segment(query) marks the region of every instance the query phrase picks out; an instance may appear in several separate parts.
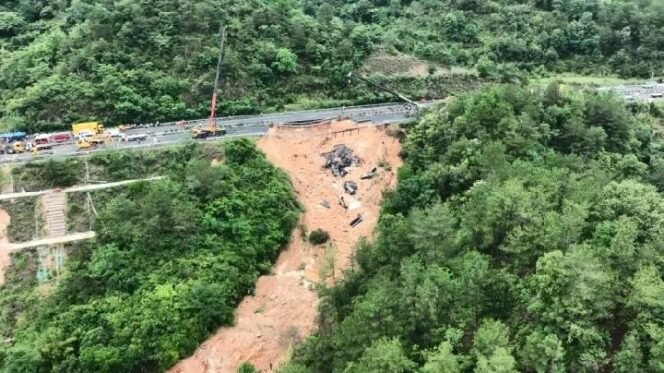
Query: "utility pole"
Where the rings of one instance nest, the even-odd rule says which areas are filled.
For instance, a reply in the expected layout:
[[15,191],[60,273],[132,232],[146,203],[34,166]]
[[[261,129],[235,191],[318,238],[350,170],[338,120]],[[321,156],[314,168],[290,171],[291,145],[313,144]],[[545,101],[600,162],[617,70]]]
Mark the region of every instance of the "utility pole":
[[220,47],[217,66],[211,103],[210,118],[209,117],[210,126],[215,125],[216,127],[216,108],[218,92],[219,83],[220,83],[222,63],[224,55],[225,42],[226,36],[226,27],[221,25],[220,30],[221,38]]

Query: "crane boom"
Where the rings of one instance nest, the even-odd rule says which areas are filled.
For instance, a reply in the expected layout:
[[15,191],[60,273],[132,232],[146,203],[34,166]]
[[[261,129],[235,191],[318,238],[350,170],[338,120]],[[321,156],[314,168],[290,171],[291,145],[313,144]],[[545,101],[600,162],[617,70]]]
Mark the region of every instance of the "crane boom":
[[218,92],[220,81],[225,47],[226,31],[226,27],[221,25],[220,29],[221,39],[213,90],[211,101],[210,116],[206,127],[202,128],[192,129],[192,139],[202,139],[226,134],[226,128],[217,128],[216,117],[216,111]]
[[216,109],[218,89],[220,81],[222,64],[224,53],[225,42],[226,36],[226,27],[222,26],[220,31],[221,35],[220,48],[219,52],[215,78],[211,103],[210,118],[210,123],[216,125],[216,120],[215,122],[216,114]]

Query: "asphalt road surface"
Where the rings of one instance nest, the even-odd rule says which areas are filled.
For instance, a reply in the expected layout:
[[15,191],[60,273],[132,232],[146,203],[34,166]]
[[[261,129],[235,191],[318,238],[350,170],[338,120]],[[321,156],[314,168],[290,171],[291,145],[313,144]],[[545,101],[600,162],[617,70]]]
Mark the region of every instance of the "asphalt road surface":
[[[268,126],[273,123],[280,124],[329,119],[341,117],[347,117],[356,121],[372,121],[376,123],[396,122],[403,122],[409,119],[403,103],[386,103],[388,104],[369,105],[271,114],[217,118],[217,125],[225,127],[227,131],[226,136],[197,141],[219,140],[230,137],[247,136],[259,136],[267,131]],[[192,138],[190,129],[207,125],[208,119],[163,123],[158,125],[144,126],[130,129],[124,132],[127,135],[146,135],[146,140],[141,142],[123,142],[115,141],[111,144],[96,150],[124,149],[156,146],[186,141]],[[630,101],[647,101],[664,102],[664,83],[645,83],[640,85],[605,87],[598,88],[602,91],[612,91]],[[88,153],[91,151],[78,151],[74,143],[54,146],[52,150],[42,152],[34,157],[31,153],[0,155],[0,163],[22,162],[53,157],[74,156]],[[420,103],[421,107],[428,107],[440,101]]]
[[[408,115],[404,105],[400,103],[390,103],[386,104],[358,106],[316,110],[220,118],[216,119],[217,125],[225,127],[228,135],[196,141],[213,141],[231,137],[250,136],[259,136],[267,131],[270,124],[286,124],[346,117],[356,121],[372,121],[376,123],[401,122],[408,120]],[[208,119],[201,120],[174,122],[129,129],[124,132],[127,136],[136,135],[146,135],[146,140],[141,142],[125,142],[115,141],[108,145],[96,149],[99,150],[126,149],[134,148],[156,146],[186,141],[191,139],[191,129],[208,124]],[[36,156],[28,152],[20,154],[8,154],[0,156],[0,163],[23,162],[31,160],[45,159],[53,157],[74,156],[88,153],[92,151],[79,151],[73,142],[54,146],[51,150],[43,151]],[[422,107],[430,107],[437,102],[420,103]]]
[[664,84],[660,83],[649,82],[639,85],[621,85],[609,87],[602,87],[597,90],[602,91],[612,91],[621,96],[627,101],[644,101],[648,102],[651,101],[658,102],[664,101]]

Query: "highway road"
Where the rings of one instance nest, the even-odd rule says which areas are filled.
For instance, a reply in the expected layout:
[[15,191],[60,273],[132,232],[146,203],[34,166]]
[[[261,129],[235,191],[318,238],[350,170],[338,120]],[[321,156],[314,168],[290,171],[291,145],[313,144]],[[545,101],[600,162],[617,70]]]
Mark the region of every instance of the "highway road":
[[[387,104],[368,105],[303,111],[276,113],[244,116],[224,117],[216,119],[217,125],[225,127],[228,135],[199,141],[218,140],[231,137],[248,136],[259,136],[267,131],[268,126],[272,123],[281,124],[346,117],[358,121],[372,121],[376,123],[395,122],[403,122],[409,120],[403,103],[385,103]],[[75,156],[97,151],[117,149],[128,149],[173,144],[191,139],[191,128],[207,125],[208,118],[197,120],[163,123],[158,125],[136,127],[124,132],[128,135],[146,134],[146,141],[140,142],[122,142],[116,141],[106,146],[90,151],[78,151],[74,143],[70,143],[56,146],[50,151],[45,151],[35,156],[29,153],[9,155],[0,155],[0,163],[25,162],[31,160],[46,159],[54,157]],[[612,91],[630,101],[664,101],[664,84],[658,83],[645,83],[641,85],[604,87],[597,88],[601,91]],[[420,103],[422,107],[428,107],[445,100]]]
[[[266,132],[270,124],[284,124],[347,117],[356,121],[372,121],[376,123],[401,122],[408,120],[404,105],[400,103],[386,103],[388,104],[369,105],[315,110],[217,118],[217,125],[225,127],[228,135],[199,141],[213,141],[231,137],[250,136],[259,136]],[[85,154],[96,151],[119,149],[128,149],[173,144],[191,139],[191,130],[184,127],[193,128],[207,125],[208,118],[198,120],[163,123],[158,125],[137,127],[123,132],[128,135],[146,134],[146,140],[141,142],[125,142],[115,141],[110,144],[91,151],[78,151],[74,143],[69,143],[55,146],[49,151],[44,151],[37,155],[29,153],[0,155],[0,163],[26,162],[32,160],[46,159],[56,157],[73,156]],[[420,103],[425,108],[443,100]]]
[[664,84],[653,82],[647,82],[640,85],[622,85],[607,87],[601,87],[597,89],[600,91],[611,91],[622,97],[627,101],[643,101],[650,102],[648,101],[661,102],[664,98]]

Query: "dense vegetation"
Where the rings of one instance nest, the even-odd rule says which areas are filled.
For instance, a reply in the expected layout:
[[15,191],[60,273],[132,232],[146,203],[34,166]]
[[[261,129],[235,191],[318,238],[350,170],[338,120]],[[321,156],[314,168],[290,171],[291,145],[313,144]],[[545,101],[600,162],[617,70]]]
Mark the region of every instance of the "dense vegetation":
[[[278,0],[213,0],[191,1],[167,0],[6,0],[0,6],[0,128],[17,127],[32,130],[93,118],[115,124],[198,117],[206,115],[216,59],[220,22],[228,26],[228,44],[219,114],[237,114],[279,108],[292,103],[309,106],[384,100],[388,98],[359,83],[349,87],[347,74],[364,63],[367,57],[379,49],[413,55],[436,64],[475,67],[483,78],[511,80],[526,72],[569,71],[588,73],[618,73],[625,76],[649,76],[651,72],[662,73],[664,42],[664,3],[660,0],[496,0]],[[421,92],[408,91],[413,79],[400,88],[417,97]],[[445,95],[445,85],[433,94]]]
[[[183,169],[193,157],[210,160],[223,157],[223,147],[213,143],[209,143],[199,147],[166,147],[158,149],[140,150],[125,152],[108,151],[94,153],[88,157],[58,158],[42,162],[31,162],[13,167],[11,178],[14,191],[37,191],[58,187],[62,188],[85,183],[87,174],[92,182],[106,181],[110,182],[169,174],[176,172],[182,174]],[[12,218],[7,234],[11,242],[22,242],[37,238],[44,224],[36,217],[40,212],[36,197],[13,200],[3,201],[0,205]],[[86,208],[87,200],[86,193],[68,193],[68,227],[70,231],[88,231],[95,216]],[[90,193],[96,203],[105,204],[114,194],[114,190],[98,190]]]
[[[224,148],[223,164],[212,166],[199,148],[183,147],[171,152],[169,160],[180,159],[180,163],[169,163],[168,180],[134,185],[114,194],[105,204],[99,205],[95,228],[99,235],[95,241],[70,252],[67,272],[46,297],[33,286],[34,276],[19,276],[30,256],[22,256],[10,273],[8,284],[0,290],[0,370],[4,372],[149,372],[162,371],[193,350],[201,340],[218,327],[232,322],[234,306],[251,290],[258,275],[268,269],[295,226],[299,209],[286,176],[270,165],[249,140],[227,142]],[[114,174],[111,163],[118,165],[133,156],[115,153],[106,157],[108,174]]]
[[404,147],[405,164],[399,171],[399,187],[387,196],[380,218],[377,241],[359,247],[355,268],[342,283],[326,291],[320,310],[319,332],[300,347],[286,372],[587,372],[610,371],[621,372],[662,371],[664,358],[664,197],[664,144],[653,130],[662,120],[651,115],[647,107],[627,108],[618,98],[596,93],[564,95],[553,85],[538,93],[506,85],[459,98],[425,116],[410,131]]

